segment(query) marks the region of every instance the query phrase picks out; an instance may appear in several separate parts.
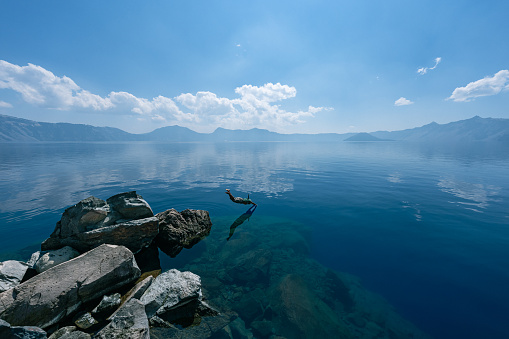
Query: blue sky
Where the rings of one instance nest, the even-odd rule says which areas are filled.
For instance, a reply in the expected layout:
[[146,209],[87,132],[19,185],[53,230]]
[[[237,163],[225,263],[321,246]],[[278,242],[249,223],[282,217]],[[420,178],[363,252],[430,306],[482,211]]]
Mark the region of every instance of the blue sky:
[[475,116],[509,118],[509,1],[285,1],[50,1],[3,0],[0,5],[0,113],[39,121],[80,123],[116,127],[135,133],[149,132],[158,127],[177,124],[202,132],[210,132],[219,127],[236,129],[263,128],[283,133],[362,132],[411,128],[432,122],[445,123]]

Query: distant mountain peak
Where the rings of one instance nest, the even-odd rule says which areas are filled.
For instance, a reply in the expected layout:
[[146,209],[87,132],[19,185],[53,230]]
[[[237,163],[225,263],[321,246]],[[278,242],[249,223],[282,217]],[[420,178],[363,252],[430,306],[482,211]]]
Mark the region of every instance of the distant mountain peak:
[[347,141],[370,141],[368,142],[377,141],[387,141],[385,140],[374,136],[369,133],[363,132],[356,134],[344,140]]

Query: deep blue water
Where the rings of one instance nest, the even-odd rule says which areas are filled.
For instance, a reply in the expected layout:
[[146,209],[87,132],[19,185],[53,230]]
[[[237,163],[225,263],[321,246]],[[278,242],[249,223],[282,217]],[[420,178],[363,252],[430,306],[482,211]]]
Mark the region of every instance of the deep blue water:
[[212,220],[243,213],[243,208],[230,202],[223,191],[229,187],[236,196],[248,194],[259,206],[254,217],[273,216],[294,220],[312,227],[311,255],[323,265],[359,276],[364,286],[386,298],[400,314],[436,338],[509,338],[509,146],[482,144],[445,146],[396,143],[344,143],[335,144],[267,143],[168,144],[158,143],[68,143],[0,144],[0,260],[11,258],[25,260],[53,230],[64,209],[91,195],[104,199],[121,192],[135,190],[148,201],[155,213],[171,208],[179,210],[190,208],[209,210]]

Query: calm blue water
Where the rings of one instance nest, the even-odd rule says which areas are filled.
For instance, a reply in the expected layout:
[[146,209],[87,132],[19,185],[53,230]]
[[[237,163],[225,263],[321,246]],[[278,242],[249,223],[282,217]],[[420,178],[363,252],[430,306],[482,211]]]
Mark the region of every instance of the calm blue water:
[[344,143],[335,144],[266,143],[170,144],[132,143],[114,144],[100,143],[80,144],[74,143],[0,144],[0,260],[11,258],[25,260],[53,230],[64,209],[91,195],[104,199],[121,192],[135,190],[145,198],[156,213],[171,208],[179,210],[190,208],[209,210],[212,220],[242,214],[245,208],[231,203],[223,191],[229,187],[236,196],[249,194],[259,206],[254,217],[283,217],[312,227],[311,256],[326,266],[358,276],[365,287],[385,297],[400,314],[436,338],[509,338],[509,148],[484,144],[455,146],[431,146],[397,143]]

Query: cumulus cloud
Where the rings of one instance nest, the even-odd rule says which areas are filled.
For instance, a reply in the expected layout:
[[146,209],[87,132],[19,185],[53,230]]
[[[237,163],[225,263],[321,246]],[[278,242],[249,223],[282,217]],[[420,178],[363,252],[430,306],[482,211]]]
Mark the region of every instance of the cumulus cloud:
[[499,93],[503,90],[509,89],[509,70],[501,70],[492,76],[488,76],[482,79],[472,82],[471,82],[464,87],[459,87],[454,90],[451,96],[446,99],[451,100],[458,102],[467,102],[477,97],[495,95]]
[[261,87],[249,85],[245,85],[241,87],[236,88],[235,92],[239,94],[244,98],[247,98],[251,96],[258,100],[268,102],[274,102],[290,98],[295,97],[297,92],[295,88],[287,85],[282,85],[279,83],[274,84],[268,83]]
[[12,106],[11,104],[3,101],[0,101],[0,108],[11,108]]
[[158,123],[171,122],[176,122],[184,126],[195,128],[203,127],[250,128],[255,127],[268,128],[273,130],[291,124],[303,123],[306,118],[313,117],[317,113],[331,108],[309,106],[308,109],[291,112],[286,110],[276,103],[296,96],[297,92],[296,88],[287,85],[268,83],[262,86],[246,85],[237,88],[233,91],[241,97],[231,99],[218,96],[213,92],[202,91],[195,94],[183,93],[173,98],[159,96],[151,99],[141,98],[127,92],[111,92],[105,97],[92,93],[80,87],[71,78],[64,76],[60,77],[45,69],[36,65],[19,66],[0,60],[0,89],[8,89],[18,92],[26,102],[42,107],[68,111],[75,110],[80,110],[130,115],[134,115],[139,119],[151,120]]
[[418,74],[422,75],[426,74],[429,70],[434,70],[438,65],[441,61],[441,57],[436,57],[434,61],[435,61],[435,65],[434,66],[429,68],[427,67],[423,67],[418,69],[417,72]]
[[401,97],[395,101],[394,104],[396,106],[401,106],[410,105],[415,103],[403,97]]

